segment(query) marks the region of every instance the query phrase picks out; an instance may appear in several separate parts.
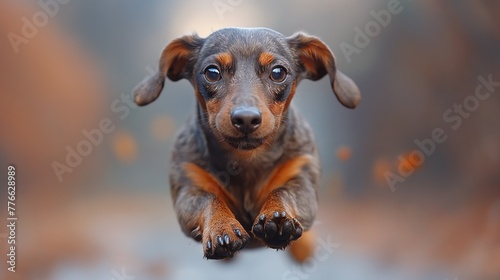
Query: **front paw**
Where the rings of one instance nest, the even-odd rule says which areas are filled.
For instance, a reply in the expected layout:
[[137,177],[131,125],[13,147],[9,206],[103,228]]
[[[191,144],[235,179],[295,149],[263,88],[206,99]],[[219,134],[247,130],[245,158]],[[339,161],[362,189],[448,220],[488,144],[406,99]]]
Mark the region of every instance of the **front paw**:
[[221,259],[231,257],[238,251],[244,248],[248,242],[250,238],[247,232],[243,228],[239,222],[233,218],[217,221],[212,220],[209,224],[209,226],[204,229],[203,240],[204,256],[208,259]]
[[290,244],[290,242],[297,239],[302,235],[303,229],[299,221],[288,214],[284,211],[269,211],[265,212],[261,212],[254,222],[253,229],[254,235],[262,239],[266,243],[268,247],[276,249],[283,249]]

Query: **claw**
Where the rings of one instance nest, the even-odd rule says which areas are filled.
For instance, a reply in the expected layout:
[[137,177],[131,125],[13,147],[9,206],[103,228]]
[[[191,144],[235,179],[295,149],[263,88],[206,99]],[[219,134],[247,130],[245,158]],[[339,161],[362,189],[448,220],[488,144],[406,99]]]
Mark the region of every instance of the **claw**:
[[222,246],[223,244],[224,246],[224,242],[222,237],[221,236],[217,236],[217,240],[218,244]]

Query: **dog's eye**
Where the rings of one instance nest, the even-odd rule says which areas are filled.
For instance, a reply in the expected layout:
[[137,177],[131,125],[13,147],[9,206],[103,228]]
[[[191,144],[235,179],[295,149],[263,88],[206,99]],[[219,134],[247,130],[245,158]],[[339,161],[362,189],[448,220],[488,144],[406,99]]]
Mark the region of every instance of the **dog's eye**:
[[221,75],[219,70],[217,67],[213,66],[210,66],[205,69],[205,79],[209,82],[213,83],[218,81],[221,79]]
[[287,75],[286,69],[282,66],[275,66],[271,71],[270,77],[272,81],[279,83],[284,81]]

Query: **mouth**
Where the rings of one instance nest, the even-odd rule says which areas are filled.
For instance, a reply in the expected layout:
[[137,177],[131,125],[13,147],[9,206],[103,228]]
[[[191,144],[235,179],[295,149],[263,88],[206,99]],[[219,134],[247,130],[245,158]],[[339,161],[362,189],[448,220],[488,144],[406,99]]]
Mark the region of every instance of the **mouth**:
[[226,142],[232,146],[237,149],[246,150],[251,150],[255,149],[263,144],[264,140],[264,138],[258,138],[247,136],[243,136],[245,137],[236,137],[238,138],[232,137],[225,137]]

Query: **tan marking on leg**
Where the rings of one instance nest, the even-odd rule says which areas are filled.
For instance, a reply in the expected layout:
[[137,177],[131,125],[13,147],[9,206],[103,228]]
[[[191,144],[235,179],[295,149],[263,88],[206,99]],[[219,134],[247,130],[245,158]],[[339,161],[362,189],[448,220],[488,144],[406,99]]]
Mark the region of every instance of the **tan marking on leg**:
[[185,163],[184,168],[187,176],[191,181],[194,185],[207,192],[215,195],[221,198],[225,203],[233,205],[237,205],[236,199],[226,190],[214,176],[203,169],[197,165],[192,163]]
[[259,207],[264,204],[270,193],[274,190],[282,186],[291,179],[295,177],[300,173],[303,166],[311,162],[311,156],[307,155],[303,155],[289,160],[283,163],[276,168],[272,172],[257,194],[257,202]]

